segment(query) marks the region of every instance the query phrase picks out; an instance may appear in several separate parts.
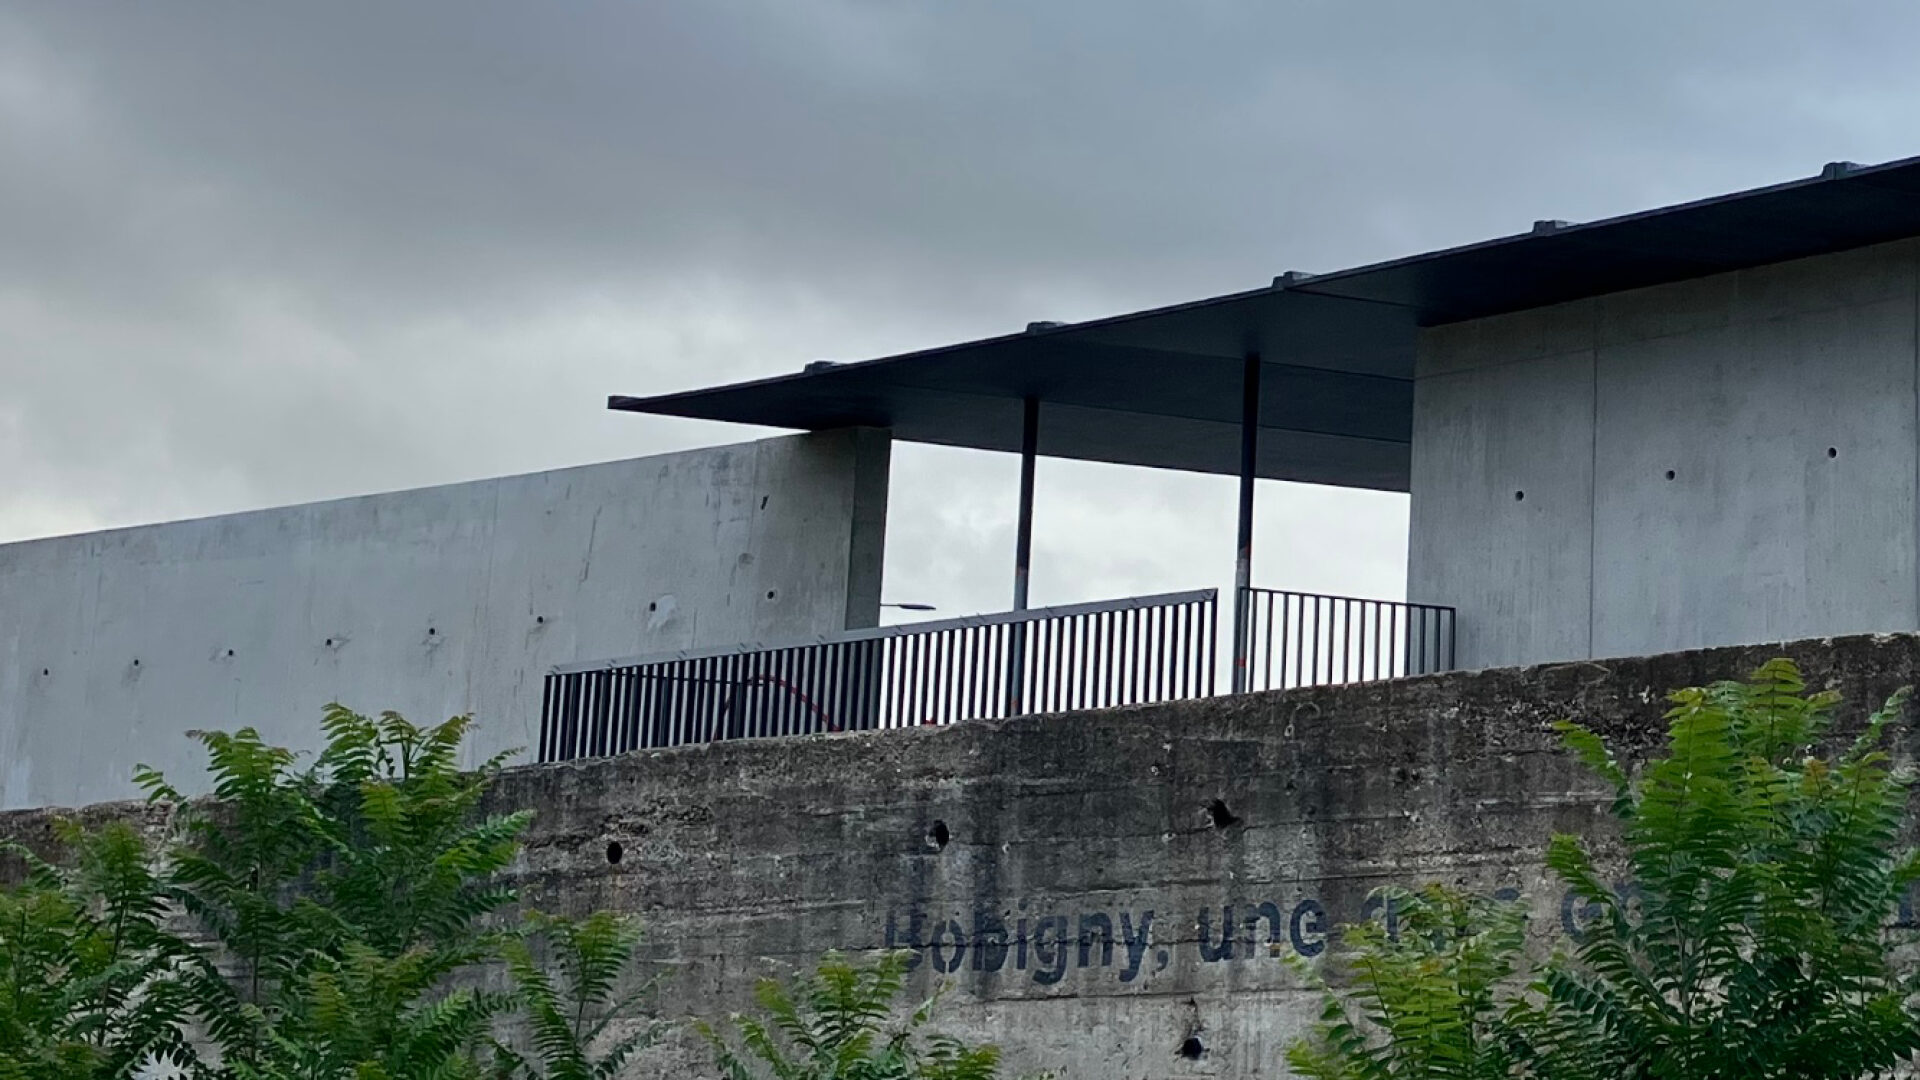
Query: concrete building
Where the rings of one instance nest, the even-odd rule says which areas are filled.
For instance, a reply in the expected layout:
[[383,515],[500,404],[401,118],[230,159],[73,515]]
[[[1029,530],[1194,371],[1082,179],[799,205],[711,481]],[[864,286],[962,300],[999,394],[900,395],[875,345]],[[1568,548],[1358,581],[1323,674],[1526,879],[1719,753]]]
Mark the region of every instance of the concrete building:
[[[256,724],[272,739],[299,745],[325,701],[481,719],[478,753],[522,745],[549,761],[735,737],[934,724],[1270,688],[1920,626],[1920,158],[1871,167],[1835,164],[1804,180],[1590,224],[1543,221],[1521,235],[1328,274],[1288,273],[1250,291],[1077,324],[1037,323],[1005,336],[688,393],[610,399],[612,408],[799,429],[812,434],[715,450],[199,521],[0,546],[0,806],[70,803],[122,795],[134,762],[177,768],[197,759],[184,730]],[[1044,455],[1238,476],[1242,493],[1230,621],[1209,590],[1027,610],[1035,462]],[[876,629],[890,439],[1021,453],[1023,488],[1008,612]],[[1256,586],[1251,506],[1258,478],[1410,493],[1409,598],[1310,597]]]
[[665,651],[718,642],[796,639],[877,622],[889,456],[885,432],[850,429],[514,477],[0,546],[0,808],[78,804],[129,797],[134,766],[150,763],[192,790],[206,757],[186,731],[253,726],[274,744],[313,750],[322,706],[337,701],[363,711],[395,710],[419,723],[472,713],[478,726],[468,750],[482,756],[535,745],[548,668],[587,655]]
[[614,398],[613,408],[804,428],[855,422],[890,428],[901,439],[1238,475],[1242,494],[1234,644],[1236,689],[1344,678],[1288,654],[1265,682],[1261,665],[1303,642],[1350,653],[1363,636],[1375,652],[1424,648],[1339,602],[1287,597],[1271,626],[1252,572],[1251,511],[1254,477],[1410,493],[1409,598],[1443,614],[1439,655],[1374,657],[1387,673],[1614,656],[1820,635],[1919,629],[1920,340],[1920,158],[1873,167],[1837,163],[1804,180],[1588,224],[1540,221],[1524,234],[1330,274],[1282,274],[1269,287],[1081,324],[1035,323],[1019,334],[740,385],[644,399]]

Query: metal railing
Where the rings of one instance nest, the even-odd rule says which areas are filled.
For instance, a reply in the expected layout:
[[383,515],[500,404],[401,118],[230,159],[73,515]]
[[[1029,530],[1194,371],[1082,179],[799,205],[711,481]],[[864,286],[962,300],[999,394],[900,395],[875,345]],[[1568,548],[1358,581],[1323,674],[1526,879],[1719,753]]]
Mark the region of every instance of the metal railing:
[[1379,680],[1446,671],[1455,667],[1455,611],[1452,607],[1251,588],[1248,592],[1248,690],[1261,690]]
[[1108,707],[1213,695],[1216,668],[1217,592],[1206,590],[851,631],[787,647],[737,646],[555,668],[545,681],[538,760],[548,762],[726,739],[917,726],[1049,711]]

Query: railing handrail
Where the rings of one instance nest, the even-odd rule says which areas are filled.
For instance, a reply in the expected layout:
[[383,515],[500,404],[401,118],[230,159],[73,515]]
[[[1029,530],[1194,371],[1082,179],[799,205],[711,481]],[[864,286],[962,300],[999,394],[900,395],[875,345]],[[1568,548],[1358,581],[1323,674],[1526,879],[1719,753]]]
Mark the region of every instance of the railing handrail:
[[1254,586],[1246,586],[1249,592],[1358,603],[1383,604],[1439,611],[1454,611],[1453,606],[1402,600],[1393,600],[1374,597],[1361,597],[1285,589],[1277,589]]
[[613,659],[556,665],[549,669],[551,676],[601,671],[663,663],[876,640],[961,629],[1035,622],[1044,620],[1214,600],[1218,598],[1218,589],[1202,589],[1013,611],[998,612],[830,633],[780,644],[743,643]]

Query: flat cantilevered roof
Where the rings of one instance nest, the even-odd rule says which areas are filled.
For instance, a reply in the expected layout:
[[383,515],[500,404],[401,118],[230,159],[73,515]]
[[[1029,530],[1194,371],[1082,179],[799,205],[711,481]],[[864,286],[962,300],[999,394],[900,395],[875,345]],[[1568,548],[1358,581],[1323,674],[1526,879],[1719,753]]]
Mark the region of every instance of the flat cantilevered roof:
[[802,373],[659,396],[610,398],[610,409],[810,430],[857,425],[888,427],[901,440],[1016,452],[1021,449],[1024,400],[1040,402],[1040,455],[1234,475],[1239,472],[1244,358],[1261,358],[1257,476],[1333,485],[1405,491],[1408,483],[1415,342],[1418,329],[1920,235],[1920,157],[1875,166],[1831,165],[1816,177],[1585,224],[1541,222],[1532,232],[1322,275],[1285,275],[1264,288],[1076,324],[1036,324],[1024,332],[856,363],[811,366]]

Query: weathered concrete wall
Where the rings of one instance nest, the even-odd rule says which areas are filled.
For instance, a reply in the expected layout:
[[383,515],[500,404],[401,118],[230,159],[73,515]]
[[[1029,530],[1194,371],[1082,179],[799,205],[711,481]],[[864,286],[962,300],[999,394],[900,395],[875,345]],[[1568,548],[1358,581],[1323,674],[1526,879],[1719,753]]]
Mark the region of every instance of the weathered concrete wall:
[[[529,900],[552,911],[609,907],[639,914],[650,929],[647,975],[659,978],[662,1013],[712,1017],[745,1005],[756,978],[808,968],[828,949],[913,948],[916,995],[949,981],[940,1027],[1006,1048],[1011,1072],[1053,1068],[1066,1080],[1285,1077],[1280,1051],[1319,1011],[1285,958],[1321,954],[1335,924],[1360,918],[1374,887],[1437,880],[1526,895],[1544,928],[1563,931],[1589,917],[1539,871],[1540,852],[1554,830],[1606,837],[1608,792],[1560,751],[1551,723],[1577,717],[1635,756],[1658,740],[1668,689],[1743,675],[1772,655],[1794,656],[1815,686],[1834,686],[1848,698],[1842,731],[1899,686],[1920,681],[1920,636],[1844,639],[1444,676],[937,728],[722,744],[509,771],[490,796],[495,810],[533,808],[537,815],[516,876]],[[714,1078],[704,1047],[684,1031],[629,1075]],[[0,814],[0,836],[46,845],[48,813]],[[91,812],[156,815],[154,808],[119,806]]]
[[421,722],[471,712],[481,724],[471,749],[484,755],[536,742],[543,674],[553,664],[741,641],[794,639],[877,622],[889,455],[886,432],[847,430],[280,509],[0,546],[0,806],[71,805],[130,796],[135,763],[155,764],[191,791],[204,760],[185,730],[255,725],[271,741],[304,749],[316,744],[319,709],[334,699],[364,709],[395,709]]
[[1459,661],[1469,667],[1621,655],[1826,634],[1906,630],[1920,626],[1916,474],[1920,244],[1907,241],[1429,330],[1422,334],[1416,383],[1409,563],[1409,597],[1459,608]]
[[[608,905],[644,916],[667,1008],[711,1016],[742,1005],[755,978],[811,965],[826,949],[917,948],[917,991],[952,979],[944,1025],[967,1036],[1002,1043],[1016,1069],[1051,1068],[1074,1080],[1282,1076],[1280,1050],[1318,1011],[1282,958],[1319,953],[1333,924],[1357,918],[1374,887],[1438,879],[1526,893],[1546,924],[1583,918],[1540,873],[1537,860],[1551,831],[1603,829],[1606,792],[1560,751],[1550,723],[1577,717],[1633,749],[1658,735],[1666,690],[1744,674],[1771,655],[1796,655],[1814,683],[1838,685],[1853,703],[1878,702],[1899,685],[1920,679],[1920,638],[1901,636],[1484,672],[936,729],[719,745],[511,772],[496,790],[496,806],[538,809],[521,883],[539,903],[576,911]],[[697,1045],[663,1075],[709,1076]],[[1177,1053],[1190,1036],[1206,1050],[1196,1061]]]

